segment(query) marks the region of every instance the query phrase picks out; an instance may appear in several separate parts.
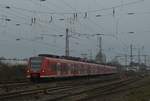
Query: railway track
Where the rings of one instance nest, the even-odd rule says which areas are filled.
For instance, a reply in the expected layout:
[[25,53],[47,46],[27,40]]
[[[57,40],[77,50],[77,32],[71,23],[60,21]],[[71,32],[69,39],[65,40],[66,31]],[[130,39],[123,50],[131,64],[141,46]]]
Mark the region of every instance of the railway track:
[[30,83],[32,83],[27,80],[23,80],[19,81],[6,81],[8,82],[4,81],[3,83],[3,80],[0,84],[0,94],[5,92],[9,92],[15,89],[19,89],[19,87],[26,86],[30,84]]
[[[123,91],[127,85],[131,84],[141,79],[133,77],[132,78],[125,80],[117,80],[119,79],[113,80],[115,79],[103,80],[97,79],[81,80],[75,81],[77,80],[71,80],[63,82],[55,82],[40,84],[34,84],[29,86],[33,86],[28,89],[24,89],[17,91],[10,92],[8,93],[0,94],[0,100],[7,101],[14,101],[12,100],[17,101],[16,99],[20,100],[19,98],[30,98],[36,96],[38,96],[36,100],[37,101],[81,101],[85,100],[86,101],[94,98],[100,96],[102,96],[116,92],[117,92],[122,89],[119,88],[124,88]],[[30,101],[36,101],[34,100],[27,100]]]
[[13,98],[24,96],[29,96],[33,95],[42,94],[48,95],[52,92],[58,92],[62,91],[61,92],[66,90],[70,90],[75,87],[80,85],[84,86],[85,85],[89,85],[100,82],[105,82],[103,81],[107,82],[115,79],[114,78],[107,80],[108,81],[97,79],[83,80],[73,81],[75,80],[71,81],[62,82],[54,83],[56,82],[49,84],[50,83],[46,84],[36,84],[32,86],[36,86],[36,87],[26,90],[28,89],[26,89],[18,91],[9,92],[9,93],[0,94],[0,100],[7,100]]
[[13,86],[22,85],[26,84],[30,82],[29,80],[24,80],[20,81],[13,81],[1,82],[0,84],[0,88],[3,88],[5,86],[10,87],[8,86]]
[[0,88],[4,88],[2,87],[6,86],[4,87],[8,86],[6,87],[12,86],[23,85],[29,83],[29,80],[20,80],[16,81],[0,81]]
[[[51,97],[47,100],[44,101],[85,101],[89,100],[90,101],[89,99],[95,97],[97,94],[97,97],[100,93],[100,95],[106,93],[111,90],[116,89],[118,87],[122,87],[134,82],[137,80],[140,80],[138,79],[130,79],[128,80],[121,80],[121,81],[119,80],[111,82],[104,84],[95,84],[93,83],[89,85],[81,85],[79,86],[66,89],[53,92],[49,92],[49,96],[50,95],[54,97]],[[91,94],[91,95],[89,94],[90,92]],[[92,95],[93,94],[95,95]]]
[[10,81],[6,80],[0,81],[0,84],[4,84],[15,83],[26,82],[30,80],[26,79],[19,79],[17,80],[8,80]]
[[[81,98],[75,101],[84,101],[82,100],[86,101],[90,101],[95,98],[98,97],[102,96],[106,96],[110,94],[115,94],[117,91],[117,93],[121,91],[124,91],[129,89],[128,86],[129,85],[136,82],[137,81],[141,79],[138,78],[134,78],[136,79],[132,79],[124,81],[117,82],[107,85],[106,85],[103,87],[99,87],[96,89],[92,89],[88,91],[84,92],[89,96],[82,98]],[[74,97],[76,97],[75,95]]]

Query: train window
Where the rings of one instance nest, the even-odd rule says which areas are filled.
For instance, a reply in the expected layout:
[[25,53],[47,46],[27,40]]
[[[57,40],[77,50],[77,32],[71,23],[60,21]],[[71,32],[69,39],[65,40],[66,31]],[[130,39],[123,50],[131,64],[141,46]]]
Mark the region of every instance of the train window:
[[83,75],[85,72],[85,70],[82,64],[80,65],[81,67]]
[[56,69],[59,71],[61,71],[61,64],[59,63],[56,64]]
[[79,73],[82,73],[82,69],[81,64],[78,64],[79,69]]
[[80,73],[80,65],[78,64],[77,63],[78,73]]
[[68,73],[70,67],[68,63],[66,66],[66,73]]
[[82,68],[80,64],[79,65],[78,64],[80,73],[82,73]]
[[70,69],[71,67],[71,73],[74,73],[74,64],[71,64]]
[[79,67],[77,63],[76,65],[76,73],[78,73],[79,69]]
[[64,64],[62,62],[60,67],[60,65],[56,67],[58,68],[60,68],[56,70],[58,70],[62,72],[63,72],[63,70]]
[[74,73],[77,73],[77,66],[78,65],[74,64]]
[[89,73],[91,73],[92,65],[88,65],[90,66],[85,67],[85,73],[91,74]]
[[62,73],[67,73],[68,71],[68,64],[64,63],[62,63],[60,70]]
[[56,72],[57,70],[57,65],[55,63],[50,65],[52,66],[50,67],[52,71]]
[[83,66],[82,68],[82,64],[80,64],[81,72],[81,73],[85,74],[83,73],[85,72]]
[[42,63],[42,58],[36,57],[35,58],[31,58],[31,67],[34,69],[39,69]]
[[86,72],[86,68],[89,66],[85,66],[83,63],[81,66],[83,70],[84,75]]

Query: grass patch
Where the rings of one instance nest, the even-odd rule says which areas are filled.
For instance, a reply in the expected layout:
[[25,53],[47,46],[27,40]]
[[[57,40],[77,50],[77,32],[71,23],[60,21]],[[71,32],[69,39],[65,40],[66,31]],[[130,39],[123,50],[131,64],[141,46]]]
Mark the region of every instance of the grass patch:
[[[134,89],[128,92],[127,97],[128,101],[150,101],[150,83],[146,82],[149,84],[145,84],[147,85],[136,89]],[[144,82],[143,81],[143,83],[144,83]]]

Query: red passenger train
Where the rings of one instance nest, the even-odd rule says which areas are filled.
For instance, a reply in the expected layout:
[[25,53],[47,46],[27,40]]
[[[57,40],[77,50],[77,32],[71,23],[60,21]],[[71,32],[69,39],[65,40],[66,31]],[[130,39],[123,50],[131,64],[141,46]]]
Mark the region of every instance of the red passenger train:
[[69,59],[67,58],[50,55],[40,55],[36,57],[31,57],[29,60],[27,70],[27,78],[31,78],[29,79],[36,78],[54,78],[67,77],[84,76],[101,75],[107,75],[117,73],[117,68],[113,66],[103,65],[98,64],[94,63],[86,62],[80,59],[80,62],[78,58],[73,59]]

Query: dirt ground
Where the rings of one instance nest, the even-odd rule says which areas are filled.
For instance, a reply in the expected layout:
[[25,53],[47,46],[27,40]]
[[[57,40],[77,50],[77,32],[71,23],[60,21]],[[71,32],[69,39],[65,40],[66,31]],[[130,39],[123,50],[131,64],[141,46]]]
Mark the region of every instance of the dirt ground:
[[126,90],[114,93],[109,95],[101,96],[98,98],[91,100],[92,101],[150,101],[150,77],[145,77],[143,78],[139,81],[132,84],[128,85]]

